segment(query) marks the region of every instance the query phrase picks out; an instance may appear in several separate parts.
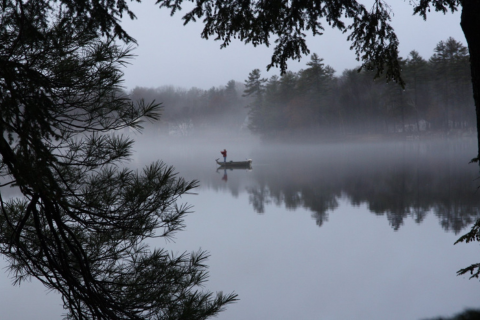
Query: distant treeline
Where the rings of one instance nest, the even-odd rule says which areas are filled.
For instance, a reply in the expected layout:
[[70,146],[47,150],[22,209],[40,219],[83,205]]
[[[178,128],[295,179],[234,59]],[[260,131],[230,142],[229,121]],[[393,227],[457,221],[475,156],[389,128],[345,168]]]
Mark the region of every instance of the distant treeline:
[[313,53],[306,69],[296,72],[288,72],[280,77],[274,75],[269,80],[262,78],[258,69],[252,71],[246,81],[245,94],[253,99],[249,105],[250,113],[250,129],[255,132],[268,135],[273,133],[290,132],[301,130],[328,133],[333,131],[345,134],[386,133],[400,133],[436,131],[447,132],[453,129],[473,129],[476,124],[467,48],[452,38],[437,43],[432,56],[428,61],[419,56],[416,51],[412,51],[406,59],[402,59],[402,77],[406,84],[404,88],[393,82],[388,83],[382,78],[374,79],[374,71],[345,70],[340,77],[335,77],[333,68],[323,65],[323,60]]
[[208,90],[204,90],[197,88],[186,89],[169,86],[165,86],[157,88],[147,88],[137,87],[129,93],[130,97],[134,100],[145,99],[143,100],[161,102],[164,107],[161,120],[158,129],[164,132],[167,131],[172,135],[190,135],[197,130],[211,128],[218,129],[233,128],[238,131],[243,127],[247,132],[247,117],[248,111],[245,107],[247,101],[242,97],[243,85],[232,80],[223,88],[212,88]]
[[170,127],[184,127],[186,131],[196,128],[220,127],[238,130],[248,128],[253,132],[262,136],[281,137],[293,136],[297,134],[322,135],[403,134],[416,136],[420,134],[435,132],[450,134],[454,132],[464,134],[475,130],[476,123],[467,48],[452,38],[438,43],[429,59],[425,60],[414,50],[406,58],[401,60],[404,88],[393,82],[387,83],[384,78],[374,79],[374,71],[353,69],[344,71],[338,78],[331,66],[326,66],[317,54],[313,54],[305,69],[265,79],[257,68],[252,71],[243,85],[230,80],[225,87],[206,90],[194,88],[188,90],[169,87],[150,89],[136,87],[129,95],[134,99],[142,98],[161,102],[166,106],[163,117]]

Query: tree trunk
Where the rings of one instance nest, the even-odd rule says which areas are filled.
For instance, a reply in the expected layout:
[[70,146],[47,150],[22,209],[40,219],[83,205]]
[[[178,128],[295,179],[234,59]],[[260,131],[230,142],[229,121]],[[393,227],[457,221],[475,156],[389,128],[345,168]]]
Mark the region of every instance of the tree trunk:
[[476,0],[463,0],[463,7],[461,17],[461,26],[466,38],[469,50],[472,82],[473,88],[473,93],[476,110],[477,130],[477,143],[478,147],[476,159],[480,163],[479,158],[480,160],[480,1]]

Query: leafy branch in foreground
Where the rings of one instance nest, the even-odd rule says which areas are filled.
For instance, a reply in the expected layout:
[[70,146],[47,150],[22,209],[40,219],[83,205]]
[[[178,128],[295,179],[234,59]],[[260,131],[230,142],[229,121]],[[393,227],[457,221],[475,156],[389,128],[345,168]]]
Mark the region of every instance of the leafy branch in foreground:
[[21,197],[4,198],[0,192],[0,251],[7,259],[15,284],[34,276],[47,287],[61,293],[68,319],[205,319],[222,311],[225,305],[236,300],[236,294],[214,294],[197,289],[207,280],[205,260],[209,256],[204,252],[175,255],[160,249],[151,250],[143,240],[158,237],[168,238],[184,226],[183,219],[191,207],[176,204],[180,197],[198,185],[196,181],[188,182],[176,175],[172,168],[158,161],[140,171],[119,168],[119,162],[129,158],[133,141],[123,135],[111,135],[111,131],[130,127],[141,129],[142,119],[158,120],[161,105],[157,103],[132,102],[121,90],[122,67],[131,56],[131,48],[119,48],[112,39],[102,37],[89,23],[64,13],[62,5],[55,7],[36,2],[3,1],[0,19],[0,172],[3,188],[16,187]]
[[[372,7],[368,9],[362,4],[352,0],[330,1],[326,0],[318,1],[235,1],[224,2],[220,5],[216,2],[211,0],[197,1],[193,9],[186,13],[183,17],[185,24],[202,17],[205,26],[201,35],[205,39],[212,37],[223,42],[221,48],[227,47],[234,38],[246,43],[251,43],[255,46],[263,44],[270,46],[272,37],[276,37],[274,51],[268,69],[272,67],[280,67],[282,75],[286,72],[288,59],[298,59],[311,53],[306,44],[306,31],[311,32],[314,36],[323,34],[324,27],[322,20],[332,27],[344,32],[350,32],[348,40],[352,41],[351,49],[356,51],[358,61],[362,61],[362,67],[371,70],[376,70],[376,76],[385,75],[387,79],[398,81],[403,84],[400,74],[400,66],[398,60],[398,50],[399,40],[390,24],[391,16],[390,7],[383,1],[375,1]],[[158,6],[170,9],[172,15],[181,9],[182,0],[157,0]]]
[[[475,224],[472,227],[470,231],[459,238],[455,243],[456,244],[462,242],[468,243],[471,242],[475,241],[479,242],[480,240],[480,220],[477,220]],[[471,274],[470,278],[479,278],[480,274],[480,263],[476,263],[464,268],[463,268],[458,271],[457,270],[457,275],[463,275],[469,273]]]

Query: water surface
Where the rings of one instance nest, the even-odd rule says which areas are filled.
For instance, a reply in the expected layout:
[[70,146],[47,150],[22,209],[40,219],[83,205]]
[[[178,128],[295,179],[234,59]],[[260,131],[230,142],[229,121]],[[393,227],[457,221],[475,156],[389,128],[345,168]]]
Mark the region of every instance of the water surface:
[[[411,142],[315,145],[270,145],[218,139],[214,141],[192,141],[177,139],[174,144],[155,140],[139,141],[131,166],[138,167],[159,159],[175,166],[181,177],[199,180],[198,195],[186,195],[181,200],[194,205],[194,211],[187,218],[185,231],[177,233],[174,242],[155,241],[154,245],[166,247],[176,252],[195,251],[201,248],[210,252],[210,280],[205,286],[210,290],[236,291],[240,300],[218,316],[218,320],[290,319],[424,319],[439,316],[450,316],[467,308],[479,308],[480,282],[456,275],[456,271],[480,260],[478,243],[452,245],[480,215],[478,167],[468,164],[476,144],[470,141],[415,141]],[[1,280],[0,303],[1,319],[32,319],[25,302],[31,300],[38,319],[51,319],[61,312],[59,298],[54,294],[44,297],[42,287],[34,283],[11,289],[5,276]],[[216,160],[225,147],[231,160],[253,159],[253,170],[217,170]]]

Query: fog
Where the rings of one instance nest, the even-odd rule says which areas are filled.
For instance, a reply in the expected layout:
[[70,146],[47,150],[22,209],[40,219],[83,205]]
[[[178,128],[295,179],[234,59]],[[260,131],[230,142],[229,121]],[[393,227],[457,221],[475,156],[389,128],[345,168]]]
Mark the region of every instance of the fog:
[[[467,308],[478,308],[478,281],[456,276],[457,269],[475,262],[478,255],[478,244],[453,244],[480,215],[477,190],[478,167],[468,163],[475,149],[475,139],[440,139],[386,142],[295,144],[264,142],[248,136],[224,137],[220,132],[211,136],[157,140],[140,140],[136,161],[140,164],[160,158],[175,166],[181,177],[200,180],[198,194],[184,199],[196,206],[187,221],[187,230],[178,234],[174,247],[178,250],[193,250],[200,247],[211,252],[211,279],[207,288],[238,292],[241,300],[220,315],[218,319],[425,319],[437,316],[450,316]],[[219,170],[214,161],[225,147],[228,151],[228,160],[254,159],[252,170]]]
[[163,86],[155,88],[137,87],[127,93],[131,99],[161,102],[163,107],[161,122],[150,126],[163,136],[189,136],[218,131],[220,135],[250,133],[266,141],[280,142],[314,142],[384,140],[399,140],[442,137],[454,137],[475,138],[476,130],[474,107],[467,47],[452,37],[438,42],[431,57],[423,57],[413,50],[401,61],[404,86],[375,77],[375,71],[359,71],[355,69],[345,69],[340,76],[335,75],[335,70],[316,54],[312,54],[304,69],[265,78],[259,69],[252,70],[244,80],[238,79],[230,80],[224,85],[206,90],[195,88],[180,88],[172,86]]
[[[411,219],[420,224],[429,213],[435,215],[444,230],[457,234],[480,217],[480,200],[476,191],[478,174],[478,166],[468,163],[475,151],[475,139],[439,139],[407,141],[303,144],[289,144],[265,142],[248,134],[227,137],[219,133],[209,137],[204,136],[150,140],[146,137],[138,141],[138,150],[133,157],[138,165],[161,159],[176,168],[181,176],[189,180],[199,180],[201,190],[208,189],[218,192],[227,192],[236,198],[241,194],[248,195],[250,205],[255,213],[264,214],[268,205],[273,204],[292,210],[303,208],[311,212],[315,222],[320,228],[330,215],[339,205],[339,201],[346,201],[354,206],[366,205],[371,213],[384,217],[393,230],[399,230],[406,219]],[[253,170],[226,169],[218,168],[214,160],[221,157],[220,150],[228,149],[228,160],[239,161],[253,158]]]

